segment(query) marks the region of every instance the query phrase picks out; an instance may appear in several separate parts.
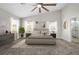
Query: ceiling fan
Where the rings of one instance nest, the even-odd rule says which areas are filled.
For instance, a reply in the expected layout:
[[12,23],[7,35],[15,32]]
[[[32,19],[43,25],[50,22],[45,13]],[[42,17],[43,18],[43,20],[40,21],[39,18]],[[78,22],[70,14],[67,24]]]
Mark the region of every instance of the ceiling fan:
[[52,3],[47,4],[41,3],[37,3],[34,5],[32,6],[36,6],[32,9],[32,12],[38,8],[39,9],[39,13],[41,13],[42,10],[40,9],[43,9],[48,12],[49,10],[44,6],[56,6],[56,4],[54,3],[50,4]]

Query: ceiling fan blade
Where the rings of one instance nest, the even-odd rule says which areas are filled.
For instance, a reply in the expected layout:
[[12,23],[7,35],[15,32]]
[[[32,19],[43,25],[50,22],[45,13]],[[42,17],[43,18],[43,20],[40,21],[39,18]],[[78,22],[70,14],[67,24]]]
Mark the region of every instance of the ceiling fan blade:
[[21,5],[25,5],[27,3],[20,3]]
[[50,11],[48,9],[42,6],[43,9],[47,11]]
[[37,4],[33,5],[31,6],[37,6]]
[[41,13],[41,8],[39,8],[39,13]]
[[36,8],[38,7],[36,7],[32,9],[32,13]]
[[56,4],[43,4],[43,6],[56,6]]

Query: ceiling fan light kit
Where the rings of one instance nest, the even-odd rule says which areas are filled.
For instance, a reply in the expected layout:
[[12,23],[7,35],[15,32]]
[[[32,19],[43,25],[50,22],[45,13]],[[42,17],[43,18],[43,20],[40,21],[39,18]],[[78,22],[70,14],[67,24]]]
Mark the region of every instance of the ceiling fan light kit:
[[43,7],[39,4],[39,5],[36,6],[39,8]]
[[56,4],[49,4],[37,3],[38,4],[32,6],[36,6],[32,9],[32,12],[36,9],[38,8],[39,9],[39,13],[41,13],[42,9],[41,11],[41,8],[48,12],[50,11],[44,6],[56,6]]

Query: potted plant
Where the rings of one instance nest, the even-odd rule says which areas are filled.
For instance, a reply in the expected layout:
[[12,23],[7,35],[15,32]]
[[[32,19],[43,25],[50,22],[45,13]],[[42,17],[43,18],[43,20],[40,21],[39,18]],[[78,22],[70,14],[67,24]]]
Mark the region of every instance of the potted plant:
[[24,35],[25,29],[23,28],[25,27],[19,27],[19,32],[22,38]]

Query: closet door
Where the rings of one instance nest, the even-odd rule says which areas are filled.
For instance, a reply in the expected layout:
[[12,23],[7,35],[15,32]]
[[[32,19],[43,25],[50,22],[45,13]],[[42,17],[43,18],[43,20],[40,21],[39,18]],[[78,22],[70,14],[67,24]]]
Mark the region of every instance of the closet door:
[[72,19],[71,22],[71,35],[73,42],[79,42],[79,20],[76,19]]

